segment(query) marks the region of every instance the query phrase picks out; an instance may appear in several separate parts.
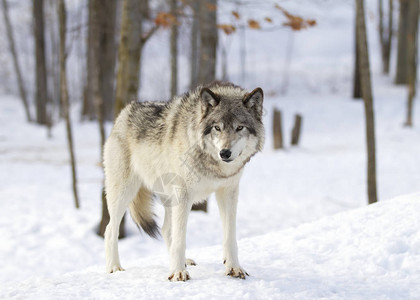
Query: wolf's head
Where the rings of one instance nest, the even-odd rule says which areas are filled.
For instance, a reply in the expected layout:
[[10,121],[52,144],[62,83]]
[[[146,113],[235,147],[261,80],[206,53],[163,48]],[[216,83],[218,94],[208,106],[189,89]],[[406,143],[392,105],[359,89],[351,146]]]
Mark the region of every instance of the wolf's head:
[[203,146],[206,152],[215,159],[225,163],[229,163],[233,161],[243,162],[247,160],[258,151],[262,149],[264,138],[264,130],[262,122],[263,100],[263,92],[261,88],[257,88],[249,93],[238,87],[230,86],[216,86],[208,88],[202,88],[200,95],[202,110],[202,119],[201,124],[203,136]]

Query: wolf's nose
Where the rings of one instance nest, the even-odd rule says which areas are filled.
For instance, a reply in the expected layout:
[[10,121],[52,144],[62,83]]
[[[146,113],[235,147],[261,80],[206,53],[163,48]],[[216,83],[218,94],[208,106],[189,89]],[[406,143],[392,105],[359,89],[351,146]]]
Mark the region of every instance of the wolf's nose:
[[224,160],[225,160],[229,159],[231,155],[231,151],[228,149],[222,149],[219,154],[220,154],[220,157]]

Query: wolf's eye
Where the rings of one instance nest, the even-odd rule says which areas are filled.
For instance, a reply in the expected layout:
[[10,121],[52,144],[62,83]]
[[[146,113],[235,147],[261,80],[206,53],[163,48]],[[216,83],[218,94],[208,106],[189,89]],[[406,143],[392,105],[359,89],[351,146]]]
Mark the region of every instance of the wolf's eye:
[[236,131],[240,131],[245,127],[241,126],[238,126],[236,130]]
[[216,131],[220,131],[221,130],[219,126],[216,126],[214,127]]

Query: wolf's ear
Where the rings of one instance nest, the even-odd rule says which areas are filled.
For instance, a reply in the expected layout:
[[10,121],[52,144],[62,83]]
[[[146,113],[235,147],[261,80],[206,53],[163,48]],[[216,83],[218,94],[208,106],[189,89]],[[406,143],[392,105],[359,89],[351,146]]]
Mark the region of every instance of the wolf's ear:
[[243,102],[246,108],[255,112],[256,116],[260,119],[261,119],[262,113],[263,95],[263,91],[262,89],[258,87],[244,97]]
[[203,88],[200,95],[202,103],[206,107],[211,106],[209,107],[214,107],[218,105],[220,101],[220,98],[216,95],[209,89],[207,88]]

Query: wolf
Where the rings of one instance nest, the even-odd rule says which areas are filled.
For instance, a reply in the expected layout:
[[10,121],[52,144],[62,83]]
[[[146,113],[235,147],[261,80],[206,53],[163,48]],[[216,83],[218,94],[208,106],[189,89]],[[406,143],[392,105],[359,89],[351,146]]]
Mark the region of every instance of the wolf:
[[231,83],[214,82],[210,84],[200,86],[167,102],[132,102],[123,109],[117,119],[104,147],[105,188],[110,220],[105,232],[106,269],[110,273],[123,270],[120,263],[117,245],[120,221],[128,207],[133,219],[149,236],[159,237],[159,229],[155,220],[152,207],[154,194],[159,194],[166,211],[161,231],[169,253],[170,267],[168,281],[184,281],[191,279],[185,267],[196,263],[185,257],[187,219],[193,204],[201,202],[214,192],[216,196],[223,227],[223,261],[225,265],[225,275],[245,279],[248,274],[239,264],[236,237],[236,219],[238,196],[238,185],[246,163],[258,152],[262,150],[264,142],[264,127],[262,122],[263,102],[263,91],[260,87],[249,92],[242,88]]

